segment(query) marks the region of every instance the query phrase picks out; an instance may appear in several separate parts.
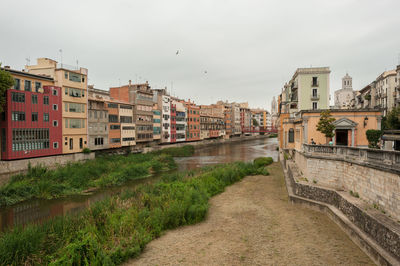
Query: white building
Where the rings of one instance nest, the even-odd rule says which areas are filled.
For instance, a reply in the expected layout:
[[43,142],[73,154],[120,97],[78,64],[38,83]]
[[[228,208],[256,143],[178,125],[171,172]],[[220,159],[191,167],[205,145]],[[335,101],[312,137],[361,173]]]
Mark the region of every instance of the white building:
[[352,77],[350,77],[346,72],[346,74],[342,79],[342,89],[340,89],[334,92],[334,108],[337,109],[349,109],[354,107],[355,101],[355,92],[353,91],[352,84]]
[[185,105],[181,102],[175,100],[171,100],[174,102],[172,102],[176,107],[176,142],[182,142],[186,140],[186,133],[187,123],[186,119],[187,115],[187,111]]

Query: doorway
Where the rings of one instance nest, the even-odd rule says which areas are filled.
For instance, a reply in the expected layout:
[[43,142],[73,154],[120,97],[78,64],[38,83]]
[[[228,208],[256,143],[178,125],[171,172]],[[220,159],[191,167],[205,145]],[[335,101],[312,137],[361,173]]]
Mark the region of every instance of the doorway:
[[348,146],[348,130],[346,129],[337,129],[336,132],[336,145],[344,146]]

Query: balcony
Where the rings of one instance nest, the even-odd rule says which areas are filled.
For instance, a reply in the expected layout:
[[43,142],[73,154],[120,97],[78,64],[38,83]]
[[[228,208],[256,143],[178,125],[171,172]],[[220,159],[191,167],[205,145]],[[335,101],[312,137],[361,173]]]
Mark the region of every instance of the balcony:
[[311,84],[312,87],[319,87],[319,81],[318,80],[316,81],[312,81]]
[[311,94],[311,98],[310,96],[311,100],[319,100],[320,98],[320,94],[318,93],[316,94]]

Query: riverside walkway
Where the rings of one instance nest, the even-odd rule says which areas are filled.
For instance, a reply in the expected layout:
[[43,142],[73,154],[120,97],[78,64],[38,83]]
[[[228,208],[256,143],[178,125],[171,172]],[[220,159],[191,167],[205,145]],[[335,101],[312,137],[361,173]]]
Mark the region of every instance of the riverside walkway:
[[269,166],[271,176],[251,176],[227,188],[225,192],[211,199],[208,217],[204,222],[195,225],[183,227],[169,231],[163,236],[149,243],[145,249],[144,253],[136,259],[129,261],[127,265],[339,265],[373,265],[372,261],[349,239],[345,233],[324,214],[289,203],[284,181],[283,173],[279,162]]

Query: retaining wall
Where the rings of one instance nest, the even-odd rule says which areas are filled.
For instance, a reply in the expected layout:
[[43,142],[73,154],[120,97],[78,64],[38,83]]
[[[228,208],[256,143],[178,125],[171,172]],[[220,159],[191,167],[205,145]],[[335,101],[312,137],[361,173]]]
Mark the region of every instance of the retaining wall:
[[327,213],[340,227],[346,231],[353,240],[377,263],[381,265],[400,265],[400,225],[388,218],[376,215],[374,216],[364,210],[359,206],[344,196],[341,192],[331,189],[303,183],[298,181],[302,176],[301,171],[294,162],[290,160],[286,160],[281,155],[282,164],[285,170],[285,175],[289,196],[292,202],[304,204],[318,209]]

